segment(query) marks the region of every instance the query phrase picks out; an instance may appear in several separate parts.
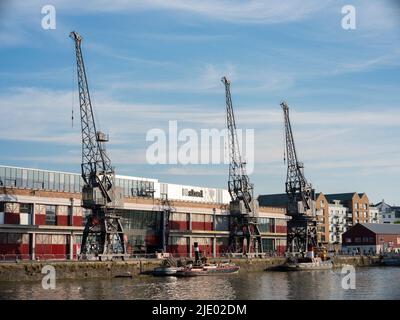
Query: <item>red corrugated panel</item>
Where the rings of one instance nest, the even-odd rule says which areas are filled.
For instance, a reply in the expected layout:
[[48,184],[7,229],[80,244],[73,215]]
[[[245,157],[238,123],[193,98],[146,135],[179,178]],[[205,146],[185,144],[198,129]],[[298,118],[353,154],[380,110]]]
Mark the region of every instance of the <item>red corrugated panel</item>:
[[277,224],[276,228],[276,232],[279,233],[286,233],[287,231],[287,227],[285,226],[278,226]]
[[5,212],[4,215],[4,224],[20,224],[20,217],[19,213],[15,213]]
[[29,253],[29,245],[10,244],[0,244],[0,254],[4,255],[9,254],[15,255],[16,254],[24,254]]
[[192,230],[210,231],[214,230],[213,229],[213,222],[206,222],[200,221],[202,222],[192,221]]
[[169,226],[170,224],[170,230],[188,230],[189,228],[189,223],[186,221],[170,221]]
[[[65,244],[54,244],[50,246],[52,247],[51,249],[52,251],[50,252],[54,255],[59,255],[57,256],[66,255],[67,251],[67,245]],[[59,258],[61,257],[56,257]]]
[[56,216],[56,225],[61,226],[68,226],[68,219],[69,217],[67,216],[60,215]]
[[204,230],[208,231],[212,231],[213,229],[213,222],[205,222],[204,225]]
[[84,219],[80,216],[73,216],[73,226],[82,226],[83,220]]
[[203,231],[205,230],[205,226],[204,222],[200,222],[192,221],[192,230],[199,230]]
[[281,254],[285,253],[286,249],[286,246],[277,246],[276,251],[277,249],[277,252]]
[[46,216],[44,215],[40,215],[36,214],[35,217],[35,225],[45,225],[46,223]]
[[22,244],[21,246],[20,244],[20,249],[22,254],[29,254],[29,244]]
[[175,256],[187,256],[188,252],[188,248],[187,245],[168,245],[167,247],[167,251]]

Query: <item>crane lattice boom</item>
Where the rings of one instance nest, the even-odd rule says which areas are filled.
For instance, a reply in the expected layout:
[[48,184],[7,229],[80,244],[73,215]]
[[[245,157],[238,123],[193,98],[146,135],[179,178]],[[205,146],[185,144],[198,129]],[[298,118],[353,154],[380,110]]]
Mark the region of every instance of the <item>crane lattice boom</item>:
[[315,198],[314,191],[311,185],[307,181],[304,175],[304,165],[298,161],[289,115],[289,108],[286,102],[282,102],[281,105],[284,114],[285,136],[285,140],[287,160],[287,168],[286,191],[288,198],[287,211],[287,215],[291,216],[291,220],[288,221],[287,232],[287,250],[292,253],[303,253],[316,246]]
[[235,120],[230,89],[230,82],[226,77],[222,77],[222,81],[225,87],[227,120],[229,156],[230,161],[229,168],[228,190],[231,197],[231,201],[229,207],[229,211],[231,216],[230,231],[230,247],[233,252],[245,254],[254,254],[263,253],[261,235],[257,224],[258,210],[258,202],[253,196],[253,187],[246,172],[245,165],[241,158],[238,140]]
[[228,137],[229,157],[230,161],[229,168],[229,175],[228,190],[233,201],[234,199],[243,200],[247,210],[250,212],[252,209],[250,205],[252,198],[253,187],[246,172],[245,165],[241,158],[237,134],[236,125],[232,102],[230,90],[230,82],[226,77],[221,78],[225,86],[227,119]]
[[117,201],[122,201],[122,194],[116,192],[115,183],[115,173],[110,160],[106,152],[105,144],[108,140],[105,134],[96,130],[94,114],[91,102],[87,78],[81,49],[82,37],[75,31],[70,33],[70,37],[74,40],[77,66],[80,113],[81,119],[82,147],[82,153],[81,174],[84,181],[84,185],[82,191],[82,206],[87,209],[91,209],[91,214],[87,219],[82,239],[81,254],[86,256],[91,255],[102,257],[124,256],[125,252],[125,245],[123,232],[119,217],[113,210],[117,205]]

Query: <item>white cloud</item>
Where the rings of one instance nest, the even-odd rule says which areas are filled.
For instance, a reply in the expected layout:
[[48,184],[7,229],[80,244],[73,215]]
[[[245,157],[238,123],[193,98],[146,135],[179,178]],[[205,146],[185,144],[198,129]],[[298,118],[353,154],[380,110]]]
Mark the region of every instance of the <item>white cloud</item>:
[[337,69],[333,71],[333,74],[341,74],[355,72],[363,72],[368,71],[382,67],[393,66],[400,66],[399,57],[400,59],[400,48],[394,50],[394,52],[367,59],[356,59],[358,60],[353,59],[353,62],[347,63],[349,62],[339,64]]
[[[353,161],[356,165],[361,167],[371,165],[371,161],[382,162],[382,168],[398,157],[397,153],[388,158],[387,153],[392,150],[394,144],[392,131],[398,129],[400,122],[400,109],[393,108],[385,110],[380,109],[358,110],[343,110],[335,112],[303,112],[295,111],[291,112],[291,120],[300,159],[318,167],[343,166]],[[154,127],[168,130],[168,120],[178,120],[178,131],[188,127],[197,130],[204,128],[225,129],[225,114],[223,105],[213,108],[200,105],[178,105],[138,104],[118,101],[105,94],[101,94],[93,96],[93,102],[96,114],[104,130],[111,133],[111,140],[108,148],[114,162],[124,164],[146,163],[144,156],[145,150],[149,145],[145,140],[146,132]],[[80,127],[78,110],[75,105],[75,126],[72,130],[70,115],[72,92],[59,91],[34,88],[22,88],[0,94],[3,119],[3,128],[1,140],[16,141],[33,141],[45,144],[71,145],[71,149],[80,146]],[[279,106],[261,108],[251,107],[235,106],[238,128],[247,129],[255,129],[255,159],[256,163],[276,163],[282,161],[283,151],[283,117]],[[50,147],[48,161],[56,162],[67,160],[57,157],[52,159]]]
[[[192,68],[189,72],[187,71],[182,74],[180,79],[154,80],[149,81],[143,80],[134,81],[123,78],[115,79],[110,83],[110,88],[114,90],[127,90],[129,91],[133,89],[148,90],[155,90],[160,91],[185,93],[189,92],[216,93],[223,93],[223,86],[220,81],[221,77],[224,75],[234,79],[237,77],[236,66],[230,63],[221,64],[221,66],[217,66],[214,64],[206,63],[202,63]],[[103,82],[108,83],[108,80],[103,80]]]
[[[239,0],[222,0],[218,1],[208,0],[199,1],[195,0],[138,0],[134,1],[118,0],[111,2],[107,0],[88,0],[83,2],[78,0],[53,0],[53,5],[62,12],[67,12],[77,14],[89,14],[101,12],[117,13],[128,13],[143,10],[163,10],[186,13],[190,13],[215,19],[228,21],[235,23],[278,23],[295,21],[303,19],[329,5],[332,1],[330,0],[322,2],[317,0],[288,0],[284,1],[274,0],[267,1],[259,0],[251,0],[247,1]],[[35,2],[26,1],[19,4],[20,9],[31,11],[36,8],[42,5],[47,4],[46,0],[40,0]]]

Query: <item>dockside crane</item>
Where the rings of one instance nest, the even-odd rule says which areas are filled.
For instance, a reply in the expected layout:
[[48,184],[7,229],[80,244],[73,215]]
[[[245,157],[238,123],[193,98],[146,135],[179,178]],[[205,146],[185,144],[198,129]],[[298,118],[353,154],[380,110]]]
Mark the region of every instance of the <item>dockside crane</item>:
[[105,144],[109,139],[102,131],[97,131],[90,96],[87,78],[81,49],[82,37],[75,31],[69,34],[75,44],[76,59],[78,80],[79,99],[81,122],[82,144],[82,154],[81,173],[84,183],[82,190],[82,206],[87,209],[90,209],[91,213],[87,218],[82,238],[80,259],[97,259],[104,260],[118,258],[124,259],[127,255],[124,234],[120,218],[115,209],[123,205],[123,200],[122,189],[115,187],[115,172],[110,159],[106,152]]
[[283,102],[279,105],[282,107],[284,115],[285,137],[287,167],[286,192],[288,197],[287,214],[291,218],[287,223],[287,252],[293,255],[302,255],[313,250],[317,245],[316,215],[315,204],[315,193],[311,184],[307,182],[304,173],[304,164],[298,161],[291,125],[289,115],[289,108],[286,102]]
[[227,121],[228,137],[229,159],[229,172],[228,189],[231,199],[229,206],[230,218],[230,231],[229,246],[232,253],[251,254],[257,254],[263,252],[260,230],[257,223],[258,213],[258,201],[254,197],[254,190],[253,185],[250,181],[246,171],[245,162],[243,162],[241,157],[238,140],[235,120],[230,89],[230,82],[225,76],[221,80],[225,86]]

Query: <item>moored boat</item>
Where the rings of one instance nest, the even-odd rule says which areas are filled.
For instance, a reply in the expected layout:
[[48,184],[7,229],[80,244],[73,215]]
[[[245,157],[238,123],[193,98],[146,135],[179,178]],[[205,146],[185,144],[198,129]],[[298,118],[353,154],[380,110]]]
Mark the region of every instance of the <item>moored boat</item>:
[[400,266],[400,254],[385,254],[382,259],[382,263],[387,266]]
[[222,264],[212,264],[196,266],[189,266],[181,269],[176,272],[176,276],[182,277],[205,276],[212,275],[227,274],[231,274],[239,272],[240,267],[234,264],[230,263],[224,263]]
[[302,258],[288,259],[288,261],[279,268],[279,269],[287,271],[296,271],[319,270],[325,270],[332,269],[333,265],[333,263],[329,260],[323,260],[319,257],[315,257],[311,258],[309,257],[305,257],[307,258]]
[[152,274],[155,276],[174,276],[182,268],[178,267],[170,266],[163,266],[154,268]]

